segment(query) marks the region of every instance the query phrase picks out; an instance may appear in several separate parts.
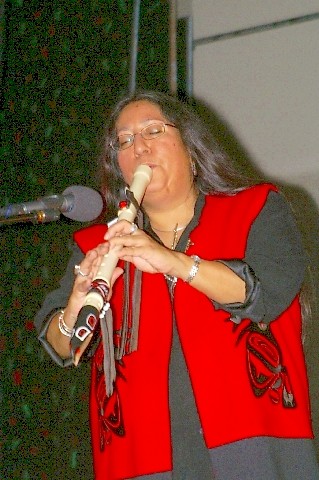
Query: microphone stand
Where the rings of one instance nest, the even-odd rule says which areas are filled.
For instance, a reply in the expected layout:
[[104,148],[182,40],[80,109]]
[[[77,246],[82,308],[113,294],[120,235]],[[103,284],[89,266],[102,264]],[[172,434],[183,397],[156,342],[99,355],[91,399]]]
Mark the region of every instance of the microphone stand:
[[23,223],[30,222],[34,224],[41,224],[59,220],[60,216],[60,211],[53,209],[49,209],[45,210],[42,210],[23,214],[15,216],[11,216],[7,217],[0,216],[0,226],[13,224],[18,223]]

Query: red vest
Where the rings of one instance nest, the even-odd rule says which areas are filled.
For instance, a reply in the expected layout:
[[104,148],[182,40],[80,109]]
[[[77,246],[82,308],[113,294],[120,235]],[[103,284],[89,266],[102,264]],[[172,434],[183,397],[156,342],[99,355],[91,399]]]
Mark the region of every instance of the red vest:
[[[230,320],[230,314],[223,310],[216,310],[209,299],[190,285],[178,279],[174,296],[174,307],[177,325],[193,388],[207,447],[212,448],[249,437],[268,436],[288,438],[312,438],[307,378],[301,339],[301,317],[298,296],[291,304],[265,331],[247,318],[237,325]],[[164,275],[143,273],[138,351],[124,357],[121,365],[117,365],[117,378],[114,393],[110,399],[105,398],[102,365],[102,347],[98,348],[92,363],[92,382],[90,405],[93,452],[96,480],[122,480],[145,474],[172,470],[168,396],[168,374],[172,332],[172,308]],[[198,225],[190,235],[191,244],[186,255],[196,254],[204,259],[240,259],[244,257],[250,227],[262,208],[272,185],[259,185],[232,196],[208,196]],[[123,284],[122,279],[116,282],[111,300],[115,330],[120,326],[122,306]],[[84,230],[84,236],[92,243],[99,243],[98,237],[93,241],[91,235],[97,228]],[[80,238],[79,243],[85,252],[86,247]],[[105,415],[99,415],[102,406]]]

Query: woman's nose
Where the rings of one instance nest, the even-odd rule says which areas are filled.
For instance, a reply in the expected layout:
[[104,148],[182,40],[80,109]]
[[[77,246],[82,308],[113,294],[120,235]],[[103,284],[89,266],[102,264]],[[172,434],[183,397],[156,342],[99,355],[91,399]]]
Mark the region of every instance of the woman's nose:
[[150,151],[149,142],[142,137],[141,133],[137,133],[134,138],[134,142],[133,147],[136,155],[139,155],[145,152],[146,152]]

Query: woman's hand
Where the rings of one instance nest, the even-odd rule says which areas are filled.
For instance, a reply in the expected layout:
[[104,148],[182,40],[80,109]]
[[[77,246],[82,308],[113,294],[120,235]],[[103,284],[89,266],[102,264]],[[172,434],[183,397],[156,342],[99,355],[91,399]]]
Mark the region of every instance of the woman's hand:
[[[175,251],[161,245],[150,237],[140,229],[132,232],[132,224],[123,220],[110,227],[104,238],[108,241],[110,250],[113,249],[117,256],[122,259],[131,262],[139,269],[145,272],[154,273],[161,273],[184,280],[188,278],[191,270],[194,264],[194,259],[183,253]],[[201,259],[199,268],[191,284],[195,288],[206,295],[207,297],[220,303],[225,303],[244,302],[245,298],[245,282],[229,268],[221,262]]]
[[[75,275],[75,279],[72,292],[67,305],[64,316],[66,323],[72,327],[74,326],[77,316],[83,305],[86,297],[91,287],[92,280],[96,277],[99,267],[104,256],[108,253],[109,249],[108,243],[102,243],[92,250],[88,251],[85,257],[79,266],[79,269],[85,276],[79,274]],[[124,271],[118,267],[114,271],[111,281],[112,286],[116,280]],[[66,321],[69,316],[70,323]],[[110,290],[109,299],[111,296],[111,292]]]
[[133,263],[139,270],[150,273],[156,273],[171,274],[172,267],[178,253],[173,251],[162,245],[153,239],[142,230],[138,229],[133,231],[131,223],[125,220],[121,220],[110,227],[104,237],[108,243],[110,251],[113,251],[121,259]]
[[[101,262],[104,256],[109,251],[109,245],[106,243],[98,245],[95,249],[89,251],[79,266],[78,271],[82,272],[83,276],[79,273],[75,275],[73,288],[66,307],[65,306],[63,319],[68,328],[72,329],[76,322],[79,313],[85,301],[87,295],[91,287],[91,284],[97,273]],[[62,358],[68,358],[70,355],[70,338],[61,333],[58,326],[58,318],[60,314],[58,313],[51,321],[47,334],[47,340]],[[113,273],[111,281],[111,287],[118,277],[123,273],[123,269],[116,267]],[[112,292],[110,288],[109,299],[111,298]]]
[[108,249],[107,244],[101,244],[94,249],[87,252],[87,254],[79,265],[79,270],[83,275],[75,273],[75,277],[72,292],[67,306],[65,310],[65,316],[71,316],[76,318],[83,305],[86,296],[90,289],[92,281],[96,274],[103,256],[107,253]]

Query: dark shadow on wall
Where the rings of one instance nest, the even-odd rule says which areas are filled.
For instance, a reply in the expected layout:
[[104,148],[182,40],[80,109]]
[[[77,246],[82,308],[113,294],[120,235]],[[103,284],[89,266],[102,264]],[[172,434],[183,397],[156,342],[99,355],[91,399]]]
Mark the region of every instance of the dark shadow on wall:
[[319,208],[315,201],[305,189],[297,185],[292,185],[272,177],[266,177],[237,139],[230,127],[215,113],[211,107],[200,101],[194,101],[194,107],[206,121],[217,142],[221,145],[241,174],[255,182],[267,181],[275,184],[285,196],[290,205],[302,236],[303,243],[308,259],[308,268],[305,275],[305,279],[301,294],[304,321],[303,332],[304,349],[308,372],[315,444],[317,455],[319,462],[319,364],[318,360],[319,328],[318,322],[319,314]]
[[[237,139],[231,128],[220,115],[213,110],[212,107],[207,104],[202,100],[194,99],[189,99],[190,102],[194,109],[204,120],[217,142],[228,156],[240,174],[256,183],[266,180],[264,175],[252,158],[242,145]],[[186,96],[181,93],[180,94],[181,99],[187,100]]]
[[310,394],[315,442],[318,460],[319,460],[319,366],[318,358],[319,330],[318,320],[319,316],[319,209],[315,202],[306,190],[298,186],[283,183],[279,185],[291,206],[301,233],[304,245],[308,258],[308,267],[302,292],[302,297],[304,308],[304,325],[303,329],[304,347],[309,379]]

